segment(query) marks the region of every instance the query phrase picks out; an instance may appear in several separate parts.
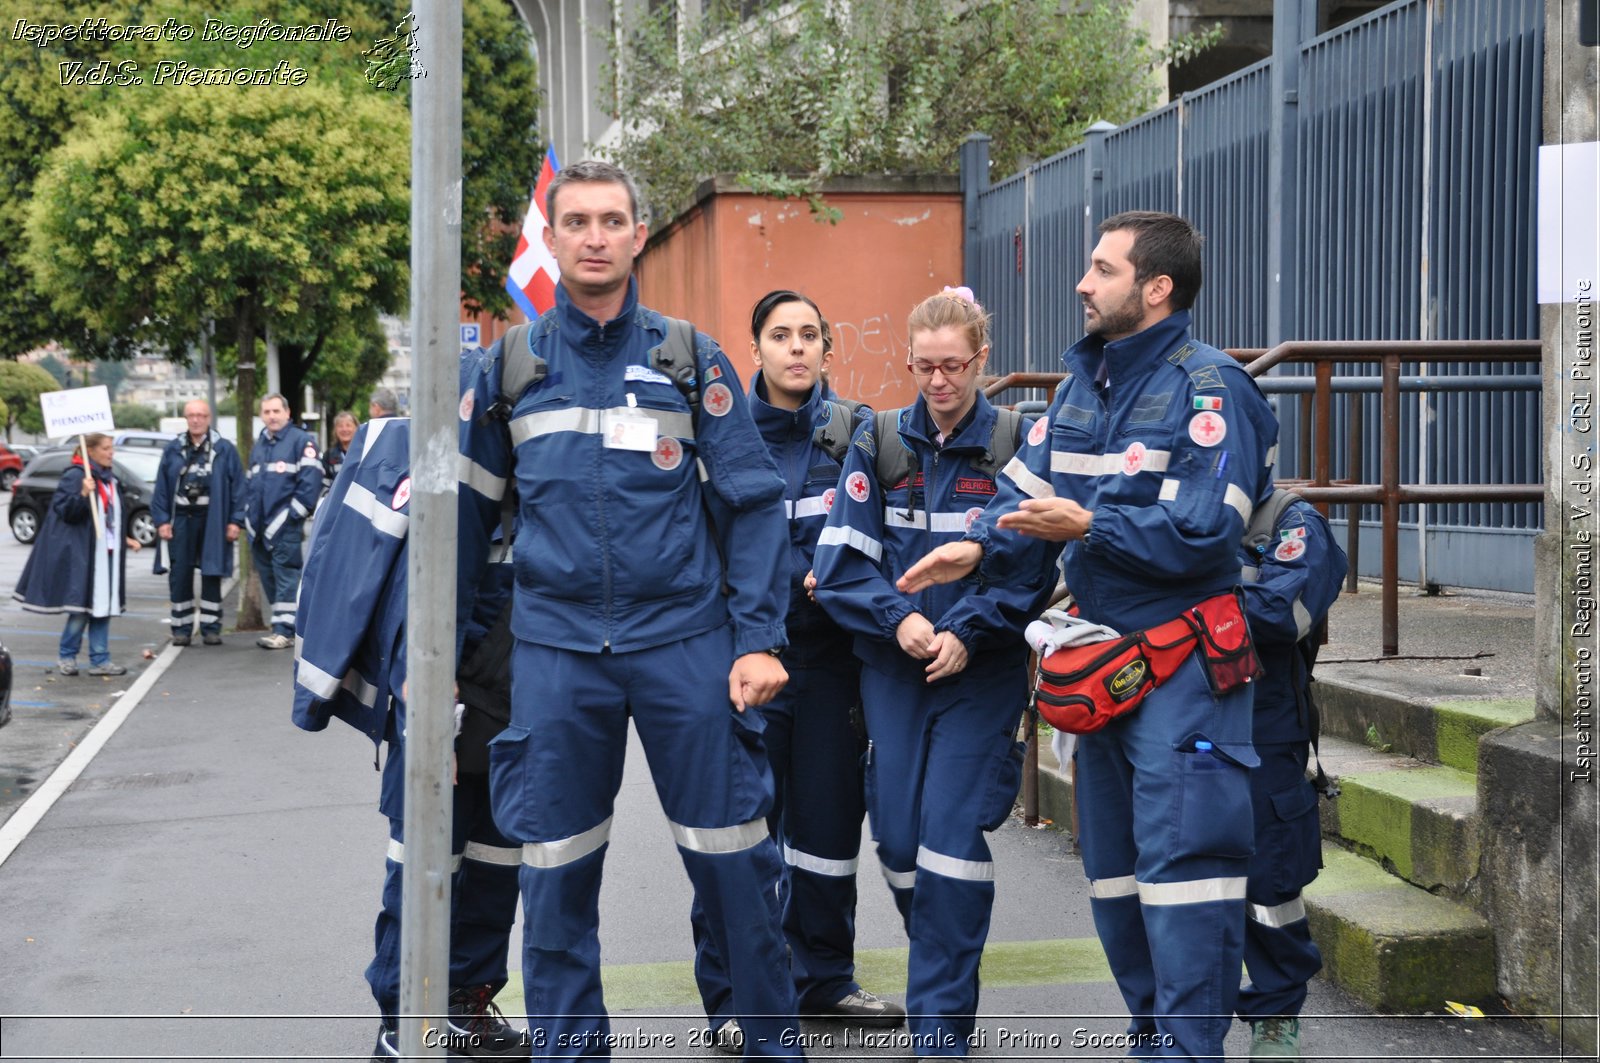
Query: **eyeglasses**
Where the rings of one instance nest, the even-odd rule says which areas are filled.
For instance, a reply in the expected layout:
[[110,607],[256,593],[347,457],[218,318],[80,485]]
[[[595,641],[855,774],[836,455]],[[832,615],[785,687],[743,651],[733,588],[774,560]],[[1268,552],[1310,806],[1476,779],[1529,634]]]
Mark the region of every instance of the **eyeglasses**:
[[937,370],[947,377],[954,377],[962,374],[984,353],[981,351],[965,361],[949,360],[936,364],[923,361],[919,361],[908,358],[906,365],[913,375],[925,377],[930,376]]

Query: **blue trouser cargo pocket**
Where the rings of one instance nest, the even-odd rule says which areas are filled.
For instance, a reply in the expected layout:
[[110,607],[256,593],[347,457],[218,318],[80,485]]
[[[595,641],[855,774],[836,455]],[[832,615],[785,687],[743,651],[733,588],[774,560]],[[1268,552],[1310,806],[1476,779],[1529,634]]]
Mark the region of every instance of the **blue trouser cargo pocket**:
[[1242,859],[1254,851],[1254,821],[1248,775],[1256,760],[1248,745],[1227,750],[1212,743],[1199,732],[1184,737],[1173,749],[1173,769],[1177,783],[1171,852],[1174,858],[1205,856]]
[[489,771],[492,815],[496,826],[508,840],[518,843],[537,840],[536,825],[532,820],[534,802],[526,787],[530,771],[529,729],[512,724],[489,742]]
[[1025,744],[1012,740],[1009,735],[1002,735],[994,760],[994,770],[989,790],[985,797],[979,822],[981,829],[985,831],[994,831],[1007,820],[1015,803],[1020,784]]

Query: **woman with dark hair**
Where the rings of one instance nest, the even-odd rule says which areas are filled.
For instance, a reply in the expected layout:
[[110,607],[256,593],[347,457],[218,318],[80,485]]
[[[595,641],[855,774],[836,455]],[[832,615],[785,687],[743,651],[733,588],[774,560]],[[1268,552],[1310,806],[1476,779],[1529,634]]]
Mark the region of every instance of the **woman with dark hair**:
[[[752,311],[750,352],[758,371],[751,380],[749,402],[753,418],[786,481],[785,502],[791,537],[791,597],[785,622],[789,643],[782,656],[790,680],[779,696],[761,708],[765,742],[774,777],[776,799],[767,821],[783,853],[782,916],[802,1016],[840,1018],[860,1025],[894,1027],[904,1022],[904,1009],[861,988],[854,978],[856,868],[864,810],[860,758],[864,743],[851,716],[858,702],[860,665],[852,655],[850,637],[811,601],[803,583],[833,498],[843,454],[856,427],[872,416],[868,408],[830,395],[825,374],[832,356],[830,329],[813,300],[792,290],[775,290],[762,297]],[[696,913],[697,978],[717,1048],[736,1051],[743,1039],[731,1011],[731,988],[717,948]]]
[[109,618],[122,612],[125,605],[126,550],[140,550],[140,543],[130,535],[120,490],[112,470],[114,443],[110,435],[90,433],[83,437],[83,448],[61,478],[32,553],[25,566],[14,595],[24,609],[42,613],[66,613],[67,619],[60,641],[58,671],[67,677],[78,673],[76,658],[87,627],[92,676],[125,675],[126,667],[112,662],[108,645]]

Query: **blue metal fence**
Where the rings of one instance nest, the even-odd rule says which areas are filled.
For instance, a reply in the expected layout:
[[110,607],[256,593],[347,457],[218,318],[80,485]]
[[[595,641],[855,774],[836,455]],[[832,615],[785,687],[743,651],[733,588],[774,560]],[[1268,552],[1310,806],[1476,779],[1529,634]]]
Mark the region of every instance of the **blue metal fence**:
[[[1115,129],[1093,131],[1083,144],[988,187],[985,144],[970,143],[962,158],[969,215],[966,280],[995,315],[995,371],[1055,369],[1059,352],[1082,336],[1081,307],[1074,291],[1102,219],[1127,208],[1185,213],[1206,236],[1206,282],[1195,308],[1195,334],[1222,347],[1261,347],[1285,339],[1533,338],[1538,335],[1533,246],[1536,147],[1540,141],[1543,7],[1539,0],[1402,0],[1328,33],[1279,35],[1274,56]],[[1402,478],[1411,482],[1536,482],[1542,477],[1538,392],[1450,393],[1419,397],[1403,424]],[[1429,530],[1429,578],[1464,585],[1532,589],[1531,535],[1540,525],[1541,507],[1530,504],[1456,504],[1404,510],[1403,521]],[[1351,403],[1362,401],[1363,468],[1340,473],[1375,482],[1379,457],[1377,401],[1353,396],[1335,416],[1335,454],[1346,453]],[[1302,434],[1298,402],[1278,398],[1285,445]],[[1280,450],[1280,476],[1306,475],[1294,445]],[[1497,364],[1458,371],[1537,375],[1537,367]],[[1508,566],[1506,532],[1531,541]],[[1284,276],[1274,280],[1274,252]]]

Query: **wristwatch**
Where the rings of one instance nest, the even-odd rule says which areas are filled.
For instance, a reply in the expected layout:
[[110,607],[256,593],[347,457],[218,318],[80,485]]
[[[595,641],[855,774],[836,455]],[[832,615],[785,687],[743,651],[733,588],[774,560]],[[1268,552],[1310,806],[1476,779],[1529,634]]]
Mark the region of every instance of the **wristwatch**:
[[774,646],[762,651],[775,658],[781,658],[783,649],[785,647]]

